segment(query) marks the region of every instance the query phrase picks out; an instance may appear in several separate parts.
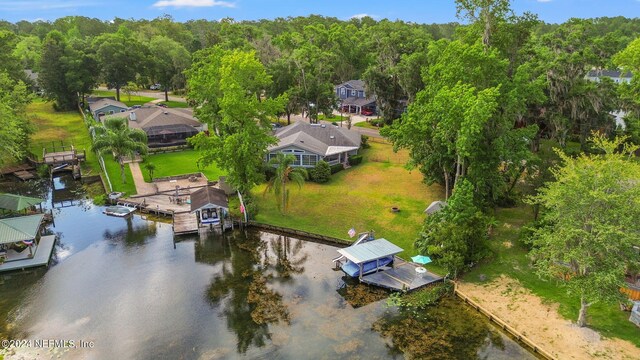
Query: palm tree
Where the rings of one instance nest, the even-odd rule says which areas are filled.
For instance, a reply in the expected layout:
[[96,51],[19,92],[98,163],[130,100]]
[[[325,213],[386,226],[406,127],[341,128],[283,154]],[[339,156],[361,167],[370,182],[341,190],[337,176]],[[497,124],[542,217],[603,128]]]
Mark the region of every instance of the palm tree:
[[286,213],[289,197],[289,191],[286,187],[288,182],[292,181],[301,188],[305,181],[308,175],[306,170],[304,168],[296,167],[291,167],[291,164],[297,160],[293,155],[286,155],[282,153],[278,153],[276,158],[273,158],[268,162],[272,165],[276,167],[275,175],[270,179],[264,192],[273,191],[278,203],[278,208],[282,213]]
[[140,129],[130,128],[127,123],[127,118],[114,117],[105,119],[103,125],[92,126],[91,130],[94,135],[94,140],[92,149],[101,155],[111,152],[120,164],[122,183],[126,183],[124,167],[124,160],[126,156],[131,157],[137,153],[144,155],[148,152],[146,133]]

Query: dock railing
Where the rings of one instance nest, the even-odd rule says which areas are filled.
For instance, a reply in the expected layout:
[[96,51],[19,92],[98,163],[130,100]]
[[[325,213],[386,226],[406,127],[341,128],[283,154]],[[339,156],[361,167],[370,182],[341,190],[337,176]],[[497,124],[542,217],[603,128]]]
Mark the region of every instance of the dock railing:
[[534,353],[545,359],[555,360],[555,357],[530,339],[522,334],[504,321],[460,291],[458,288],[457,282],[453,281],[454,285],[454,293],[465,303],[487,317],[490,321],[494,323],[509,334],[515,339],[526,346]]

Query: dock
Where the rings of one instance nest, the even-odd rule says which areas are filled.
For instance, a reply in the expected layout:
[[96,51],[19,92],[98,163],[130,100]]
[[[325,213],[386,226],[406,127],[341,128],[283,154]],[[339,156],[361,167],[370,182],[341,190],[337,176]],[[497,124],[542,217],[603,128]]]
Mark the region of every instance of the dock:
[[16,260],[5,261],[4,263],[0,264],[0,272],[3,272],[15,270],[21,270],[29,268],[44,266],[48,266],[56,240],[55,235],[50,235],[46,236],[42,236],[37,247],[34,252],[33,257]]
[[443,281],[443,278],[428,271],[419,274],[416,270],[420,265],[415,263],[407,262],[395,256],[393,266],[371,274],[365,275],[361,278],[361,282],[395,291],[413,291],[437,282]]
[[198,223],[197,218],[194,214],[187,212],[181,213],[175,213],[173,217],[173,223],[174,235],[179,235],[186,234],[195,233],[199,232],[199,227]]

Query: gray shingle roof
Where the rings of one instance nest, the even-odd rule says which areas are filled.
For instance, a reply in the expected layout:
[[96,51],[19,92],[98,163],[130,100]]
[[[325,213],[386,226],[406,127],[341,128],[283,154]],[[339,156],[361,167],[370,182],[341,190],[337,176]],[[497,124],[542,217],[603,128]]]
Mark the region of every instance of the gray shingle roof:
[[269,148],[270,151],[277,150],[290,146],[294,146],[322,156],[324,156],[359,148],[361,143],[361,135],[353,131],[331,125],[310,124],[300,121],[280,129],[275,134],[280,143]]
[[110,105],[119,107],[123,109],[128,109],[127,105],[121,102],[115,100],[104,98],[103,98],[89,104],[89,106],[91,112],[95,112],[106,107]]
[[365,90],[365,82],[362,80],[350,80],[348,81],[337,86],[337,87],[341,87],[343,86],[356,90]]
[[130,110],[122,113],[117,113],[110,116],[112,116],[129,118],[129,125],[133,128],[139,128],[145,130],[149,129],[153,127],[172,125],[186,125],[196,128],[202,126],[202,124],[192,116],[192,112],[184,109],[180,109],[164,108],[156,106],[144,106],[140,108]]
[[208,186],[194,192],[190,195],[191,207],[191,212],[199,210],[211,205],[228,209],[228,202],[226,194],[223,190]]
[[351,105],[360,106],[364,106],[368,105],[373,104],[375,105],[376,99],[377,98],[374,96],[365,98],[347,97],[340,102],[344,106]]

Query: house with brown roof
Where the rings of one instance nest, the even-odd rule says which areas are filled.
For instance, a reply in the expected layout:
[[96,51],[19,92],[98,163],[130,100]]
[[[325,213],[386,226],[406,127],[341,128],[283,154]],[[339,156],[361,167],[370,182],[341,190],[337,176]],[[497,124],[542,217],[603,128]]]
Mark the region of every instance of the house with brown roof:
[[191,109],[177,108],[168,108],[155,105],[150,105],[131,109],[112,116],[127,117],[129,126],[143,130],[147,135],[149,147],[164,147],[182,145],[186,144],[186,139],[206,130],[206,124],[201,123],[194,117]]
[[278,144],[268,148],[269,152],[265,160],[267,161],[277,156],[278,153],[291,154],[296,159],[292,166],[297,167],[314,167],[321,159],[332,165],[348,163],[348,157],[357,154],[361,144],[361,135],[357,132],[338,127],[332,125],[318,124],[311,124],[300,121],[277,130],[274,135],[278,138]]
[[200,224],[210,224],[217,225],[221,223],[221,220],[228,211],[228,203],[227,196],[224,190],[216,188],[210,186],[206,186],[190,194],[191,213],[195,213]]

